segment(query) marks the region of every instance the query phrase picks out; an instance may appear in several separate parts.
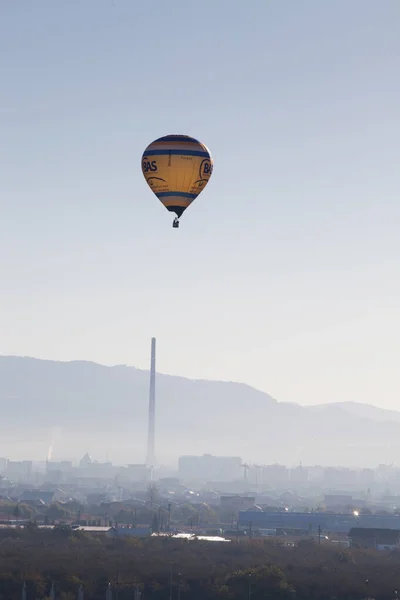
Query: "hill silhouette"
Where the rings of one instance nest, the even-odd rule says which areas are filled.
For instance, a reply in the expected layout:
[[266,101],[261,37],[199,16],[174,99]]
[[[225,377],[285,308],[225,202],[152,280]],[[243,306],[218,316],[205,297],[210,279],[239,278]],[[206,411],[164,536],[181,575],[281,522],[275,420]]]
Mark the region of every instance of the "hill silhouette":
[[[358,411],[345,403],[311,407],[279,402],[267,394],[242,383],[186,379],[182,377],[158,374],[156,387],[157,399],[156,435],[158,460],[163,463],[175,461],[180,454],[210,453],[220,455],[239,455],[245,460],[268,464],[279,461],[290,466],[302,461],[307,464],[373,466],[386,461],[399,450],[400,424],[395,418],[382,419],[381,410],[374,407]],[[99,461],[108,458],[116,462],[143,462],[146,446],[149,372],[126,366],[109,367],[85,361],[59,362],[26,357],[2,356],[0,360],[0,456],[45,458],[51,444],[54,458],[77,457],[88,451]]]

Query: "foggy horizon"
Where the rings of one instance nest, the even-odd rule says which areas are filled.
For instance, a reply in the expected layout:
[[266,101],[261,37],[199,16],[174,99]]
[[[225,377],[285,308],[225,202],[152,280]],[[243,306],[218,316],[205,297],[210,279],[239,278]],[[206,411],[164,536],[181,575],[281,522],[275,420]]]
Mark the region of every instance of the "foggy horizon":
[[[383,410],[371,405],[356,403],[323,403],[311,406],[282,402],[257,389],[242,383],[192,379],[160,373],[156,367],[155,449],[158,464],[174,465],[180,455],[241,456],[243,461],[261,464],[279,463],[292,467],[299,464],[352,467],[375,467],[379,464],[396,463],[395,455],[400,451],[400,412]],[[90,361],[51,361],[26,357],[0,357],[0,398],[3,404],[13,406],[15,410],[5,415],[0,423],[1,445],[0,454],[24,460],[28,455],[41,461],[50,454],[54,459],[71,456],[70,446],[74,447],[73,458],[77,459],[87,452],[100,462],[110,460],[115,464],[144,463],[147,442],[150,371],[122,365],[106,366]]]
[[[21,358],[59,363],[85,363],[97,365],[112,369],[113,368],[123,367],[130,368],[143,372],[150,373],[150,367],[140,366],[142,367],[127,363],[111,363],[99,362],[89,358],[74,358],[62,360],[43,356],[25,355],[10,354],[2,353],[0,357]],[[271,397],[272,396],[267,389],[259,388],[249,382],[240,380],[215,378],[191,377],[175,372],[166,372],[161,370],[157,367],[157,374],[169,377],[174,377],[184,379],[191,381],[206,381],[218,383],[232,383],[250,387],[256,390],[264,393]],[[303,403],[295,400],[297,399],[283,401],[278,398],[273,398],[278,402],[290,404],[298,404],[302,406],[318,406],[322,404],[340,404],[343,402],[341,399],[331,402],[322,398],[316,399],[311,403]],[[385,408],[376,403],[364,402],[360,400],[352,400],[351,403],[362,404],[367,404],[383,411],[391,411],[392,409]]]

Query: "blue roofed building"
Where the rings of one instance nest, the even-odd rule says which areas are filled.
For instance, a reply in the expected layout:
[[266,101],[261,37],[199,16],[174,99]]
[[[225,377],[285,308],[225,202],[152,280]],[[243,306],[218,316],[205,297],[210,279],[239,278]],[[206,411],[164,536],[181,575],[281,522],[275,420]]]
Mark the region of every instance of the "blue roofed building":
[[333,514],[321,512],[304,513],[296,512],[262,512],[249,510],[239,512],[239,527],[243,529],[265,529],[276,530],[277,534],[289,531],[312,533],[317,531],[320,526],[322,532],[327,533],[339,533],[348,535],[352,528],[370,528],[387,529],[400,531],[400,516],[394,515],[368,515],[346,514]]

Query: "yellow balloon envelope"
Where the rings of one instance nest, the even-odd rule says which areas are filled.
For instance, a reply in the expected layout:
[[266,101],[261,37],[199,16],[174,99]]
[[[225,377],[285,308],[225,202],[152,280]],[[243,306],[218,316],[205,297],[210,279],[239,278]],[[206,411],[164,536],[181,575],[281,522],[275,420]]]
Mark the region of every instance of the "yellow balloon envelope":
[[185,135],[167,135],[156,140],[147,147],[142,156],[142,172],[149,186],[168,211],[174,212],[177,216],[173,226],[178,227],[178,219],[206,186],[211,176],[213,169],[213,160],[207,147],[196,139]]

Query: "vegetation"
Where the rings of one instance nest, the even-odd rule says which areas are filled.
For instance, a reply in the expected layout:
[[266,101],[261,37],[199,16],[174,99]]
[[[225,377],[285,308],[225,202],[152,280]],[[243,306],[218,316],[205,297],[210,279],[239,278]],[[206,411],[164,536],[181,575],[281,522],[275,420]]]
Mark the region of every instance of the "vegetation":
[[146,600],[178,599],[185,600],[285,600],[318,600],[360,599],[373,596],[377,600],[390,600],[398,596],[396,590],[400,580],[400,552],[379,553],[370,551],[339,549],[305,540],[292,547],[287,547],[277,540],[258,540],[223,543],[179,540],[166,537],[110,539],[105,536],[85,533],[71,529],[68,525],[60,525],[52,529],[41,529],[29,522],[24,528],[0,529],[0,600],[9,600],[21,597],[21,587],[25,580],[27,587],[27,600],[42,599],[48,596],[53,581],[58,599],[76,598],[80,584],[84,586],[85,600],[104,600],[108,581],[118,592],[118,600],[131,598],[135,584],[139,584]]

